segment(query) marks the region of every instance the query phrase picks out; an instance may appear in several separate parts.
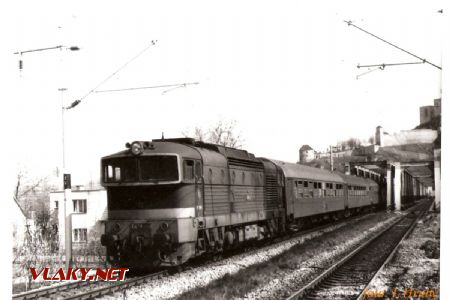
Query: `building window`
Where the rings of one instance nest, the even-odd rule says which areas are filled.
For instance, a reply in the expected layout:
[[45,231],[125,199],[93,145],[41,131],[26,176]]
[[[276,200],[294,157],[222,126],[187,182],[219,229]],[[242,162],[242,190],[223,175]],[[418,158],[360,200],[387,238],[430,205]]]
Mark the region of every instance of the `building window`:
[[73,229],[73,242],[77,242],[86,243],[87,241],[87,229],[85,228],[81,228],[77,229]]
[[55,201],[55,207],[57,210],[59,206],[59,202],[57,201]]
[[74,213],[86,213],[87,211],[86,199],[74,199],[73,202],[73,209]]

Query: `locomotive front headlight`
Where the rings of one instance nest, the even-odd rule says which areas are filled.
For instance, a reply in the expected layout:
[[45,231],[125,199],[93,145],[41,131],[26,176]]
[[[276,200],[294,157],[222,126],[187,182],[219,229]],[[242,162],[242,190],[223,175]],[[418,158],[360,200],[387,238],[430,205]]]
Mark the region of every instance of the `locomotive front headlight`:
[[161,231],[163,231],[163,232],[167,230],[169,228],[169,224],[165,222],[163,222],[160,226]]
[[132,154],[137,155],[141,154],[143,149],[142,144],[139,142],[133,142],[131,145],[131,150]]

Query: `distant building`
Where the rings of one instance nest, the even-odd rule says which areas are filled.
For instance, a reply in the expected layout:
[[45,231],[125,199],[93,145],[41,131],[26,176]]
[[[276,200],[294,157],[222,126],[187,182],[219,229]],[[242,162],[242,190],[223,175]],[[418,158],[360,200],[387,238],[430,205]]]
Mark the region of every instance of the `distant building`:
[[[87,245],[89,241],[99,239],[104,230],[104,225],[102,221],[107,220],[107,198],[106,190],[101,188],[97,189],[84,189],[81,185],[71,190],[71,203],[67,203],[67,213],[72,215],[72,240],[73,250],[81,247]],[[64,207],[64,191],[56,191],[50,193],[50,203],[51,213],[58,215],[59,249],[64,250],[65,233],[63,220],[64,218],[63,206]]]
[[303,145],[299,150],[299,159],[300,163],[306,163],[311,161],[315,159],[315,152],[313,148],[312,148],[308,145]]
[[420,107],[420,125],[430,122],[433,118],[441,116],[441,99],[435,99],[434,101],[434,105]]
[[391,146],[395,146],[411,144],[416,144],[433,143],[436,138],[437,138],[438,134],[437,130],[427,129],[401,130],[400,132],[391,134],[385,132],[381,126],[377,126],[376,130],[375,139],[375,144],[381,147]]

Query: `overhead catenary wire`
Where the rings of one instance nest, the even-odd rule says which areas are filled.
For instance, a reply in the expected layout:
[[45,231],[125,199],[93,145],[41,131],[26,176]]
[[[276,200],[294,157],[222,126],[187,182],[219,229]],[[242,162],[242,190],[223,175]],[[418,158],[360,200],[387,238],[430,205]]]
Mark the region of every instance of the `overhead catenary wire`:
[[[162,88],[174,88],[185,87],[189,85],[196,85],[200,83],[198,82],[190,82],[188,83],[170,84],[164,85],[146,86],[138,87],[124,88],[118,89],[98,90],[94,92],[97,93],[116,92],[126,91],[129,91],[145,89]],[[165,91],[166,92],[169,90]]]
[[108,76],[93,88],[88,91],[84,96],[79,99],[75,100],[72,104],[67,107],[66,108],[66,109],[70,109],[74,107],[93,93],[102,85],[109,80],[119,72],[140,56],[145,52],[151,47],[157,44],[157,40],[152,40],[151,43],[124,64],[116,70],[110,75]]
[[421,61],[419,62],[413,62],[395,63],[384,63],[380,64],[364,65],[360,65],[358,64],[357,68],[366,68],[375,67],[379,67],[383,69],[388,66],[392,66],[407,65],[418,64],[422,64],[426,62]]
[[370,69],[367,71],[363,73],[356,76],[356,79],[359,79],[361,77],[374,71],[380,70],[384,70],[384,68],[380,67],[376,67],[378,68]]
[[355,25],[354,25],[352,21],[344,21],[346,20],[343,21],[349,25],[347,26],[352,26],[359,30],[368,34],[373,37],[382,41],[397,49],[402,51],[420,60],[424,63],[426,63],[439,69],[440,70],[442,70],[443,69],[439,66],[435,64],[430,62],[424,58],[422,58],[388,41],[376,35],[369,32],[362,28]]

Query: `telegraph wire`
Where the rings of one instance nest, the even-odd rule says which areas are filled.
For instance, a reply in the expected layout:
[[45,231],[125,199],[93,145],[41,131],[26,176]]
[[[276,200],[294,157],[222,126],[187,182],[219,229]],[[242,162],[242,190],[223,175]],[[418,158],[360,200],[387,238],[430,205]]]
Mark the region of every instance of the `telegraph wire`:
[[345,21],[345,20],[343,21],[349,25],[347,26],[352,26],[359,30],[368,34],[375,38],[380,40],[414,57],[420,60],[424,63],[430,64],[430,65],[442,70],[442,67],[439,66],[430,62],[425,59],[418,56],[394,44],[386,40],[359,27],[353,24],[352,21]]
[[108,76],[82,97],[79,99],[75,100],[72,104],[67,107],[66,108],[66,109],[70,109],[76,106],[91,94],[95,92],[97,88],[98,88],[102,85],[109,80],[119,72],[140,56],[145,52],[151,47],[155,45],[156,45],[157,40],[152,40],[151,43],[136,55],[129,60],[110,75]]

